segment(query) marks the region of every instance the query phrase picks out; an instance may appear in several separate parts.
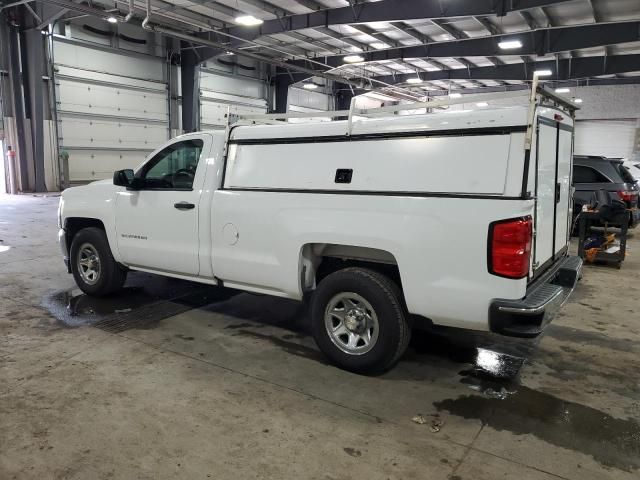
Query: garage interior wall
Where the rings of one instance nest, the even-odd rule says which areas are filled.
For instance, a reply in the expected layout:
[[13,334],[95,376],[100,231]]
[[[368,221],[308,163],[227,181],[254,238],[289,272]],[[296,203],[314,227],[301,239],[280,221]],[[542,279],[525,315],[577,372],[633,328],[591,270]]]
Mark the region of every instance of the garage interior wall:
[[[287,113],[316,113],[334,109],[333,106],[334,98],[332,95],[320,92],[312,91],[293,86],[288,89],[287,106]],[[330,117],[321,117],[310,119],[290,119],[289,121],[293,123],[298,123],[321,120],[326,121],[331,121]]]
[[248,59],[238,59],[234,56],[225,56],[224,58],[209,60],[200,65],[199,76],[200,102],[200,130],[225,128],[227,124],[227,113],[236,114],[262,114],[267,112],[269,93],[269,87],[266,82],[264,69],[258,63]]
[[[71,184],[109,178],[115,170],[137,167],[153,149],[169,138],[169,110],[167,75],[167,65],[162,47],[154,45],[154,36],[140,29],[124,33],[121,29],[131,26],[121,24],[117,33],[109,35],[99,32],[113,32],[102,24],[89,19],[81,25],[73,24],[66,26],[66,37],[54,37],[54,56],[59,146],[64,158],[68,156],[68,176]],[[120,44],[128,44],[126,49],[120,48]],[[118,45],[114,45],[114,38],[118,38]]]

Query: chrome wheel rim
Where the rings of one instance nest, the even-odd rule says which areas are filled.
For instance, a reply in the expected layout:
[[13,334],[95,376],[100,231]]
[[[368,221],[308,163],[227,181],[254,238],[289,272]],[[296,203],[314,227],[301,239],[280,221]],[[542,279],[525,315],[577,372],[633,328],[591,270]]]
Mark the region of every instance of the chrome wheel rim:
[[353,292],[342,292],[332,297],[325,310],[324,320],[327,333],[332,342],[342,351],[350,355],[361,355],[370,351],[376,344],[379,333],[379,324],[377,314],[369,302],[361,296]]
[[85,243],[81,245],[78,251],[77,261],[78,271],[83,281],[90,285],[94,285],[99,280],[101,272],[101,267],[100,258],[96,249],[92,244]]

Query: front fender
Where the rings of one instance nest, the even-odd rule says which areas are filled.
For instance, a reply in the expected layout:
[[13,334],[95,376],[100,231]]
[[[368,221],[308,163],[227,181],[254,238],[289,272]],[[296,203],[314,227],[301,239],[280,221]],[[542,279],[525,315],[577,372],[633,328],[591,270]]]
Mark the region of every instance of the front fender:
[[111,251],[115,260],[120,262],[122,258],[118,248],[115,224],[115,212],[116,192],[123,188],[114,185],[109,181],[100,181],[83,186],[66,189],[61,196],[60,205],[60,222],[64,229],[70,219],[88,219],[100,221],[104,227]]

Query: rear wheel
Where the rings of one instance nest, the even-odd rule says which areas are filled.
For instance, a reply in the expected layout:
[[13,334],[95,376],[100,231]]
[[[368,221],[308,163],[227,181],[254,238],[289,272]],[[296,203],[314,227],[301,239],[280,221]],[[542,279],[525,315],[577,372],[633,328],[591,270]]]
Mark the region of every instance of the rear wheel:
[[92,227],[80,230],[73,238],[70,253],[70,257],[72,272],[77,285],[84,293],[94,296],[103,296],[108,295],[120,289],[126,280],[127,270],[118,264],[113,258],[105,232],[98,228]]
[[379,373],[387,370],[394,365],[405,351],[409,342],[411,332],[407,321],[400,290],[394,282],[387,277],[372,270],[360,268],[348,268],[329,275],[321,281],[314,295],[312,306],[312,327],[315,340],[322,352],[341,368],[358,373]]

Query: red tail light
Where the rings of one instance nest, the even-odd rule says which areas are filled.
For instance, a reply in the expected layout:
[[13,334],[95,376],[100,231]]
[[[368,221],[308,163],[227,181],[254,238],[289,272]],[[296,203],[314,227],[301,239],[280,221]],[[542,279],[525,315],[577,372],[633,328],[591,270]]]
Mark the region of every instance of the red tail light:
[[528,216],[519,218],[493,222],[489,228],[489,242],[488,261],[489,272],[496,275],[514,279],[527,277],[529,270],[532,240],[532,218]]
[[636,191],[618,191],[617,193],[620,198],[624,201],[629,202],[631,202],[638,197],[638,192]]

